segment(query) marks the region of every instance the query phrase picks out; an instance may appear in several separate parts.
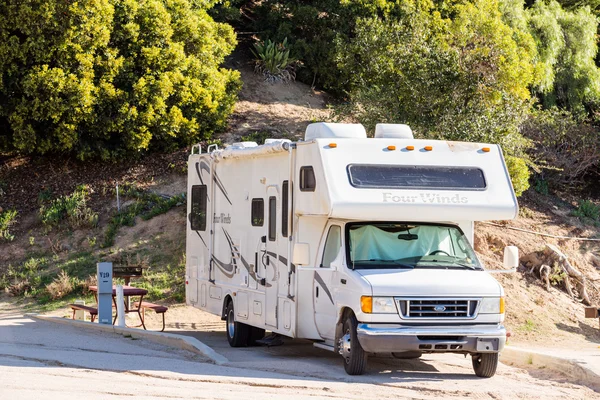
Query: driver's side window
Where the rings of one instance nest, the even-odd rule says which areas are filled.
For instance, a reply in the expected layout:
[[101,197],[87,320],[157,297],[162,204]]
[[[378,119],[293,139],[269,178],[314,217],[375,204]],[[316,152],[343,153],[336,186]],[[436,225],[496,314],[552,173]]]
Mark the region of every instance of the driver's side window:
[[341,227],[336,225],[332,225],[329,230],[327,237],[326,243],[324,249],[322,261],[321,266],[323,268],[329,268],[332,261],[334,261],[338,254],[341,248]]

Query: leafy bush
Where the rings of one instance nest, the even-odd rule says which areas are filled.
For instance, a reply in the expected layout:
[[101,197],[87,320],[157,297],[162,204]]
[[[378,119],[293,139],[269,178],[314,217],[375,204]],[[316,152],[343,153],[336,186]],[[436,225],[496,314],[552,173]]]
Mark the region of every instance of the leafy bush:
[[494,2],[479,1],[456,6],[456,17],[450,22],[442,20],[439,14],[416,10],[390,21],[374,18],[362,19],[355,28],[355,35],[347,42],[338,41],[338,66],[349,79],[348,101],[337,109],[338,115],[355,119],[372,129],[377,122],[409,123],[418,136],[451,140],[459,140],[501,144],[508,154],[521,156],[528,143],[519,133],[519,126],[527,114],[529,107],[527,84],[532,81],[532,52],[512,39],[513,31],[503,23]]
[[519,196],[530,187],[529,180],[530,176],[530,172],[528,168],[525,160],[521,158],[510,156],[506,156],[505,160],[511,179],[516,196]]
[[10,233],[9,228],[15,224],[18,213],[16,210],[8,210],[4,211],[0,211],[0,238],[5,240],[10,241],[14,240],[14,235]]
[[0,70],[2,74],[0,87],[0,151],[18,151],[22,153],[72,153],[83,159],[98,157],[108,159],[155,149],[166,149],[189,144],[223,129],[232,110],[240,84],[238,72],[220,68],[220,64],[236,45],[235,34],[230,26],[214,22],[206,11],[215,1],[177,0],[85,0],[75,1],[53,0],[7,0],[0,3]]
[[593,202],[589,200],[583,200],[579,205],[577,209],[572,214],[582,219],[590,219],[594,221],[600,221],[600,205],[597,205]]
[[287,37],[280,43],[275,43],[268,39],[266,41],[254,44],[254,49],[252,52],[256,58],[255,63],[255,72],[264,76],[267,82],[276,82],[281,81],[285,82],[294,80],[296,75],[294,65],[295,61],[290,58],[290,51],[287,44]]
[[91,208],[87,207],[87,200],[89,196],[89,190],[86,185],[81,185],[70,195],[66,196],[62,196],[54,200],[48,205],[42,205],[40,209],[40,216],[42,223],[48,227],[59,227],[65,221],[71,228],[75,229],[83,227],[95,227],[98,221],[98,217],[97,213],[93,212]]

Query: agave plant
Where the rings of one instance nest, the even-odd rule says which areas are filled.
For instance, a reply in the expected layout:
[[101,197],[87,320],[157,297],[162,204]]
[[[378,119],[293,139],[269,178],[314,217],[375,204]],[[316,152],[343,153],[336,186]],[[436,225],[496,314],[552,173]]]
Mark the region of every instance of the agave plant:
[[255,43],[252,52],[256,58],[255,63],[255,72],[263,75],[268,82],[290,81],[295,79],[295,65],[296,61],[290,57],[290,51],[288,48],[287,37],[280,43],[273,42],[269,39],[263,42]]

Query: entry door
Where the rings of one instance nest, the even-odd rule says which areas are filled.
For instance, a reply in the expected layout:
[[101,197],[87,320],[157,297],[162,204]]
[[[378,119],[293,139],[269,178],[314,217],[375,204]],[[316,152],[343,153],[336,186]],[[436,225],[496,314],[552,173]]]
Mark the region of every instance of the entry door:
[[273,188],[267,189],[267,201],[266,248],[267,254],[264,275],[265,279],[266,313],[266,324],[274,328],[278,328],[278,315],[277,304],[279,280],[279,268],[277,238],[278,240],[277,229],[277,214],[278,198],[277,191]]
[[[336,278],[339,274],[331,265],[341,253],[342,243],[342,231],[341,226],[332,223],[329,227],[325,242],[321,246],[321,263],[318,269],[314,272],[313,289],[313,294],[315,314],[315,322],[320,335],[325,339],[335,339],[336,311],[335,292],[334,290],[337,286]],[[340,268],[342,263],[337,263]]]

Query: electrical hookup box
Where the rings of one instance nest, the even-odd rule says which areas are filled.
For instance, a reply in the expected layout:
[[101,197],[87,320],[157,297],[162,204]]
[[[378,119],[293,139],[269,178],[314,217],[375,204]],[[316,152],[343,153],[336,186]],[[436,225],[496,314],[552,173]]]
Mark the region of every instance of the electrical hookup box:
[[111,262],[101,262],[97,264],[97,273],[98,289],[97,293],[98,297],[98,322],[101,324],[112,324],[113,278],[113,266]]

